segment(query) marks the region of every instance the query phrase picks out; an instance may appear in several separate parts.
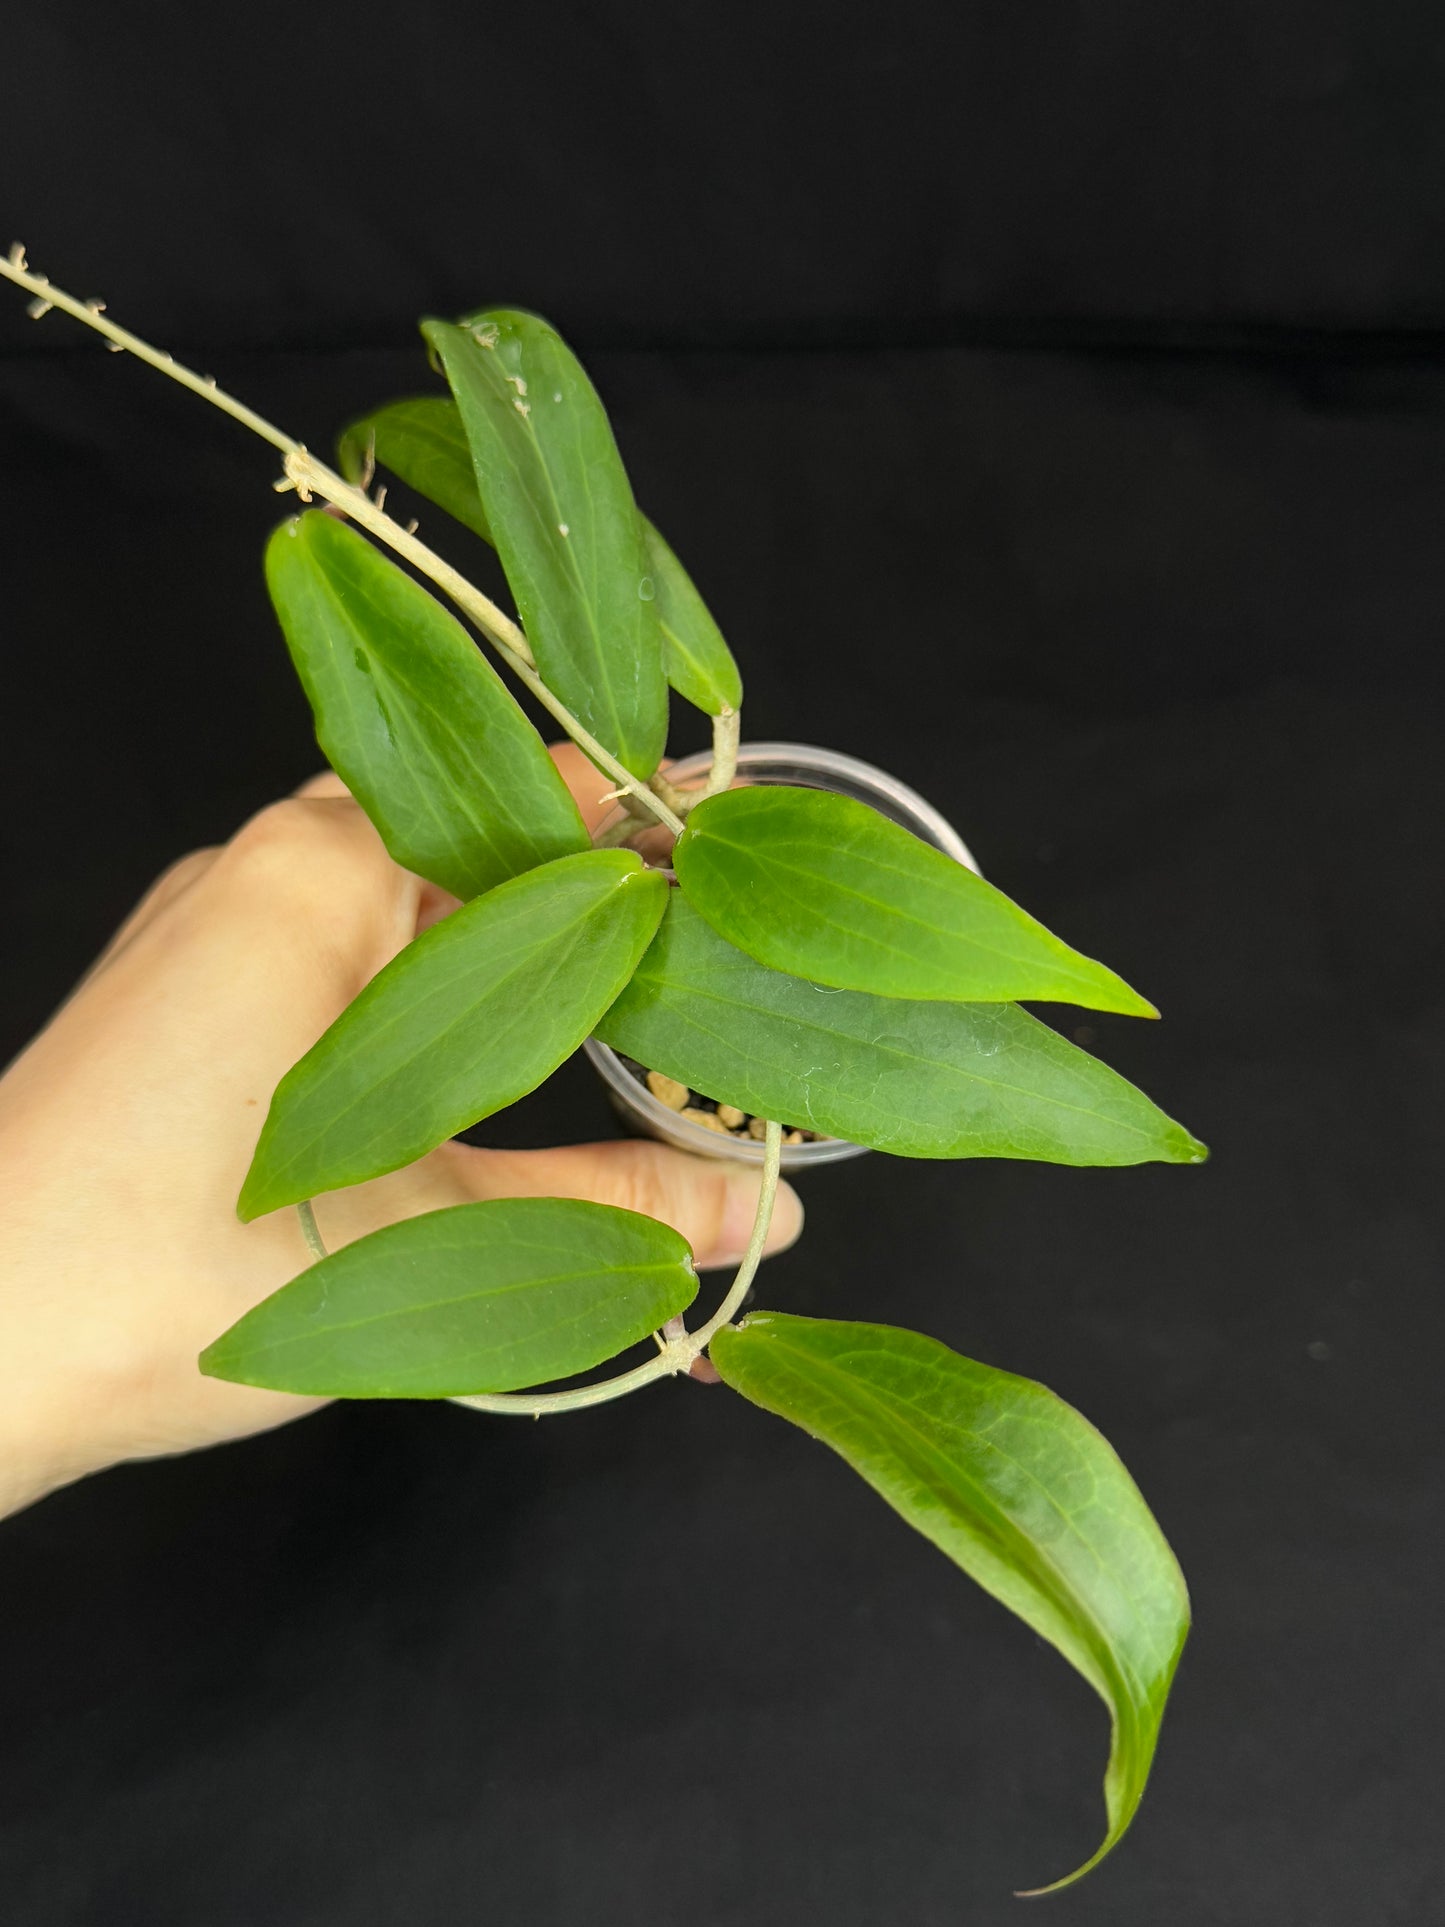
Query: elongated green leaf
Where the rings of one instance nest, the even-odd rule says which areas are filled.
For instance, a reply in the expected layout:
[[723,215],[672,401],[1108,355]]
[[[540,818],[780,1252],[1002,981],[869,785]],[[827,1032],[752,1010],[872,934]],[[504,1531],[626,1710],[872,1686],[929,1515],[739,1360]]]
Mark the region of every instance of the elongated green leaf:
[[359,486],[367,476],[369,463],[384,467],[490,544],[493,536],[482,505],[468,442],[456,404],[445,396],[424,396],[399,400],[376,410],[348,426],[338,440],[338,461],[346,479]]
[[707,714],[716,715],[725,709],[738,710],[742,702],[742,684],[737,665],[714,619],[681,563],[656,528],[644,518],[642,524],[645,549],[654,586],[662,638],[664,669],[670,685],[689,702]]
[[723,1380],[750,1400],[791,1421],[836,1450],[886,1501],[995,1597],[1059,1650],[1104,1700],[1112,1720],[1112,1744],[1104,1785],[1108,1832],[1096,1853],[1059,1887],[1095,1866],[1127,1830],[1145,1787],[1171,1682],[1189,1626],[1189,1601],[1178,1565],[1131,1478],[1107,1442],[1084,1418],[1040,1384],[969,1361],[932,1339],[894,1328],[760,1312],[715,1336],[709,1352]]
[[[491,544],[492,540],[460,415],[454,401],[439,397],[419,397],[388,404],[348,426],[337,443],[342,472],[355,484],[366,475],[368,455]],[[708,714],[741,707],[742,685],[737,666],[713,618],[680,562],[652,524],[643,516],[641,523],[647,566],[653,581],[666,679],[684,698]]]
[[278,1086],[237,1208],[245,1221],[324,1191],[356,1183],[400,1167],[535,1088],[581,1043],[626,982],[658,924],[668,892],[665,881],[630,852],[590,851],[533,870],[470,902],[418,938],[377,975]]
[[888,998],[998,1002],[1038,999],[1153,1017],[1158,1012],[1108,968],[1073,950],[975,873],[861,802],[822,790],[756,785],[709,798],[691,812],[673,859],[685,895],[715,929],[764,964],[831,986],[866,991]]
[[670,1227],[629,1210],[572,1200],[527,1197],[468,1204],[407,1219],[349,1245],[310,1268],[245,1315],[201,1355],[201,1369],[212,1376],[280,1390],[326,1396],[427,1398],[517,1389],[586,1370],[645,1337],[693,1302],[698,1284],[688,1243]]
[[399,862],[466,899],[527,870],[590,846],[580,815],[541,739],[461,626],[437,601],[353,529],[314,510],[281,525],[266,548],[266,578],[297,670],[315,713],[318,741]]
[[723,939],[674,891],[660,932],[625,991],[596,1029],[601,1040],[698,1091],[747,1111],[901,1155],[931,1158],[997,1156],[1078,1165],[1131,1165],[1146,1161],[1201,1162],[1204,1147],[1125,1079],[1013,1005],[908,1001],[821,987],[760,965]]
[[576,358],[547,323],[527,314],[497,309],[457,325],[427,320],[422,332],[441,360],[465,427],[486,518],[542,675],[557,695],[634,774],[646,778],[657,768],[666,741],[667,695],[653,582],[644,555],[637,509],[602,405]]

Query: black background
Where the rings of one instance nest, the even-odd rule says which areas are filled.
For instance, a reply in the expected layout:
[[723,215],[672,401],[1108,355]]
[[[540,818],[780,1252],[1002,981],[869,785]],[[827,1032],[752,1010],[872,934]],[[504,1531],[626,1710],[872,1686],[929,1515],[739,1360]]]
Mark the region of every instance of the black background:
[[[216,1927],[517,1921],[527,1927],[836,1927],[1008,1922],[1034,1904],[1064,1927],[1416,1924],[1441,1917],[1441,1540],[1439,626],[1445,580],[1445,16],[1404,0],[821,6],[474,5],[377,10],[45,5],[0,24],[0,208],[40,268],[206,368],[318,448],[351,412],[427,383],[414,317],[502,300],[548,312],[593,367],[643,499],[697,575],[744,665],[748,734],[820,741],[892,768],[951,816],[996,882],[1163,1005],[1162,1026],[1090,1018],[1100,1051],[1215,1147],[1209,1166],[1107,1172],[862,1160],[809,1181],[806,1241],[767,1272],[763,1299],[800,1312],[893,1319],[1053,1385],[1103,1426],[1141,1482],[1191,1577],[1196,1619],[1150,1792],[1130,1840],[1080,1888],[1035,1904],[1008,1895],[1081,1859],[1099,1833],[1104,1713],[1065,1665],[910,1533],[823,1450],[725,1394],[684,1384],[568,1421],[514,1427],[448,1407],[350,1406],[240,1447],[108,1473],[7,1523],[0,1569],[0,1912],[18,1927]],[[302,779],[318,762],[259,578],[273,459],[224,419],[0,287],[0,834],[4,840],[0,1050],[21,1045],[156,870]],[[599,1091],[577,1064],[496,1124],[495,1141],[543,1144],[611,1129]]]

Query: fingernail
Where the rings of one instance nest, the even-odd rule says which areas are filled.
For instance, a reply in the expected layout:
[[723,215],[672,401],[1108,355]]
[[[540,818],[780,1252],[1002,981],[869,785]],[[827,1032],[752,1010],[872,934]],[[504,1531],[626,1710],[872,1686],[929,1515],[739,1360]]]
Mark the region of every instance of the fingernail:
[[[727,1199],[714,1250],[701,1262],[710,1267],[737,1266],[747,1250],[757,1212],[760,1178],[751,1172],[729,1173]],[[770,1255],[787,1248],[797,1240],[803,1227],[804,1213],[802,1203],[793,1187],[780,1179],[764,1253]]]

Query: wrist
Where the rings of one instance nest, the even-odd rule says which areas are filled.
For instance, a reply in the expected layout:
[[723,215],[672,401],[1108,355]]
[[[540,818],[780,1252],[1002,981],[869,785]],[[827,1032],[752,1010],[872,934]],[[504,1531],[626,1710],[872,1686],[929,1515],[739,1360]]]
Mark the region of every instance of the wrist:
[[55,1490],[99,1468],[101,1461],[84,1452],[77,1427],[61,1401],[37,1394],[31,1387],[18,1394],[11,1387],[4,1396],[0,1432],[0,1518],[21,1510]]
[[[103,1438],[105,1416],[112,1408],[114,1391],[63,1343],[48,1342],[43,1320],[37,1332],[25,1319],[0,1320],[0,1519],[112,1462]],[[24,1296],[18,1289],[11,1298],[11,1311]]]

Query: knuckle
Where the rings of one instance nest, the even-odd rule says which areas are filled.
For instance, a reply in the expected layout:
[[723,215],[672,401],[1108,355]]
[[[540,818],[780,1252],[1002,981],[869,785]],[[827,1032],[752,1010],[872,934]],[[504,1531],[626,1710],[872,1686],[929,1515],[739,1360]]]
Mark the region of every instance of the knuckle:
[[393,862],[368,818],[349,797],[289,797],[262,808],[235,836],[222,855],[225,879],[240,898],[320,937],[328,953],[351,961],[364,953],[367,976],[414,935],[417,892],[415,880]]
[[157,903],[169,900],[212,866],[220,852],[216,846],[207,846],[189,852],[173,862],[159,875],[150,893],[151,899]]
[[275,802],[258,812],[233,838],[227,853],[232,866],[246,873],[259,873],[271,887],[294,884],[312,893],[324,879],[346,883],[380,871],[388,861],[379,842],[354,805],[346,800],[292,797]]

